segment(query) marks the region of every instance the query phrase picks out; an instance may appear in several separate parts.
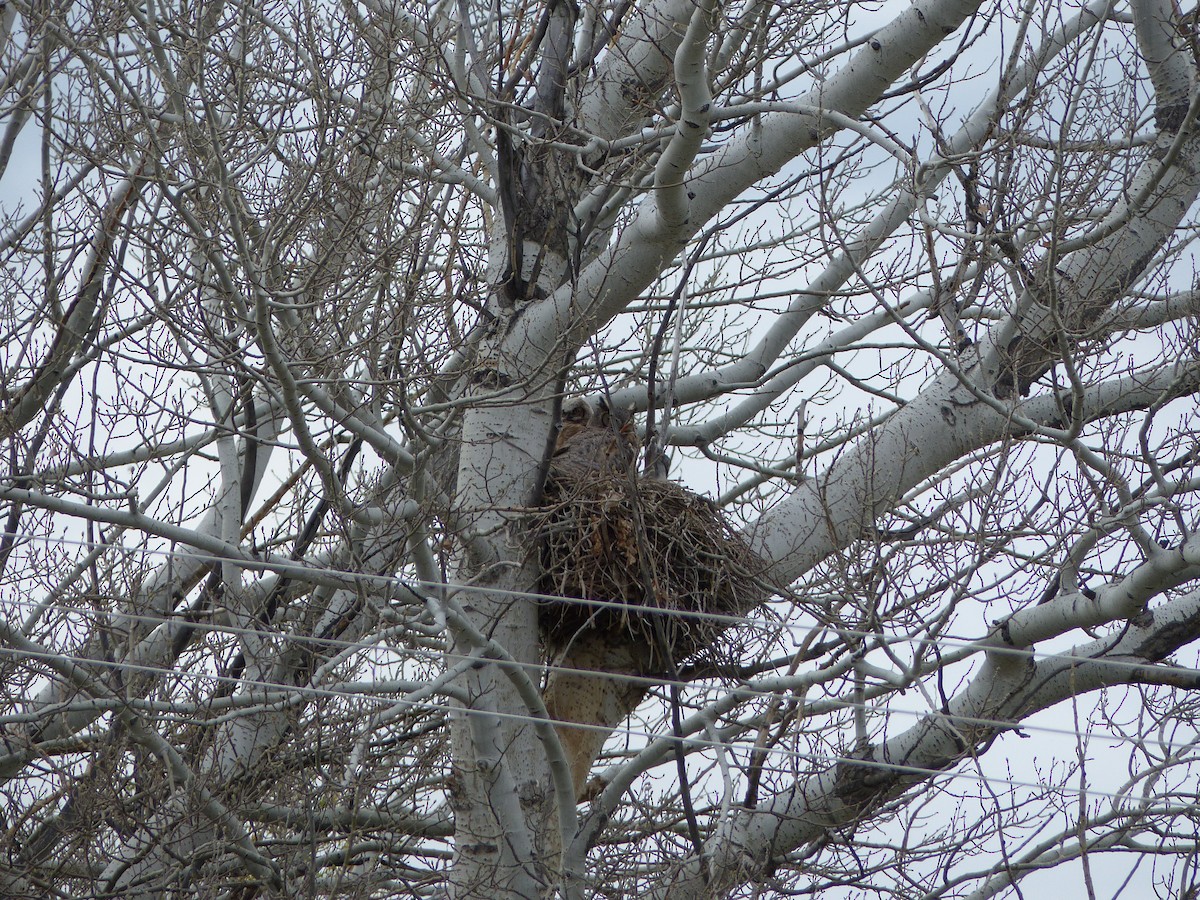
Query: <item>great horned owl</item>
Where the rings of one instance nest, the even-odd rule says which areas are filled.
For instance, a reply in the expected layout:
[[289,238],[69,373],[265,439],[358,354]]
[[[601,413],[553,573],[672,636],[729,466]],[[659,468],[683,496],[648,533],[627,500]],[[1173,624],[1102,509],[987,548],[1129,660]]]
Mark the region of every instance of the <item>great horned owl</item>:
[[627,472],[634,466],[640,445],[632,419],[632,411],[627,409],[613,410],[603,398],[595,408],[584,398],[576,398],[563,404],[563,422],[550,463],[550,477],[579,482],[591,478],[602,478]]
[[[607,672],[635,673],[636,648],[630,647],[624,631],[614,635],[591,629],[577,636],[552,662],[545,695],[546,708],[557,724],[559,737],[568,760],[577,793],[582,795],[590,768],[600,753],[609,732],[635,707],[646,688],[625,678],[612,678]],[[550,463],[550,476],[567,494],[586,489],[592,482],[635,471],[639,444],[630,409],[614,409],[602,399],[595,406],[580,397],[564,402],[562,416],[563,422]]]

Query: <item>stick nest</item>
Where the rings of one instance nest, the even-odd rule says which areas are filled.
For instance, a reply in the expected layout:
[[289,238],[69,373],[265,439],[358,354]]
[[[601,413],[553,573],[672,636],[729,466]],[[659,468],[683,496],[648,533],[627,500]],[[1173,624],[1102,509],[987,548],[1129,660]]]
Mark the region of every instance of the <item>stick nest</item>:
[[553,659],[584,634],[599,632],[639,648],[644,674],[659,674],[670,668],[662,652],[665,642],[674,663],[710,658],[730,623],[702,615],[742,616],[760,600],[757,559],[711,502],[675,483],[634,478],[624,473],[578,481],[558,475],[547,480],[547,506],[539,523],[543,572],[542,593],[617,604],[613,606],[544,601],[540,617],[543,639]]

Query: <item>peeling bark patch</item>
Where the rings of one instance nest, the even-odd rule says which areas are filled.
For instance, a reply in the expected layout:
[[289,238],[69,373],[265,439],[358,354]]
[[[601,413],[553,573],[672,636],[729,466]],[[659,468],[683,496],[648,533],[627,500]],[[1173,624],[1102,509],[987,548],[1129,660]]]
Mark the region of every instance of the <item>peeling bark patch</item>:
[[1174,134],[1178,132],[1186,120],[1189,103],[1181,101],[1170,105],[1158,106],[1155,111],[1155,127],[1160,131]]
[[1108,292],[1109,296],[1105,297],[1106,306],[1113,301],[1109,298],[1118,293],[1122,292],[1140,276],[1157,253],[1157,245],[1154,249],[1150,249],[1136,259],[1120,279],[1117,286],[1117,290]]
[[446,779],[445,784],[446,791],[452,808],[457,809],[464,808],[464,804],[468,802],[465,792],[463,774],[455,767]]
[[1007,646],[1015,646],[1014,643],[1011,632],[1011,621],[1007,620],[1000,624],[999,633],[1001,639]]
[[[1195,640],[1200,631],[1200,616],[1192,616],[1173,623],[1160,626],[1133,652],[1138,656],[1153,662],[1161,661],[1184,645]],[[1154,615],[1148,611],[1142,615],[1149,617],[1152,624]],[[1138,627],[1147,627],[1138,622]]]
[[861,754],[861,760],[869,765],[846,763],[839,764],[836,779],[836,794],[846,805],[864,810],[886,798],[899,781],[899,775],[896,771],[870,765],[874,761],[874,747]]
[[488,367],[490,368],[483,368],[473,374],[470,381],[474,385],[492,389],[500,388],[510,386],[512,382],[511,377],[504,374],[497,369]]
[[1074,397],[1070,393],[1062,392],[1061,399],[1064,420],[1060,427],[1068,427],[1074,416]]

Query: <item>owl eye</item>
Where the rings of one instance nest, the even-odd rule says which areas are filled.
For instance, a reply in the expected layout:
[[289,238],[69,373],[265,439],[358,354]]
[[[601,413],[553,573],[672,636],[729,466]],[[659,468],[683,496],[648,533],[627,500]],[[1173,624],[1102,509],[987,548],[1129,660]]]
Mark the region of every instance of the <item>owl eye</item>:
[[591,421],[593,412],[587,401],[581,398],[574,398],[564,402],[561,415],[563,423],[586,425]]
[[630,407],[612,407],[606,398],[600,398],[599,424],[622,433],[627,433],[633,424],[634,410]]

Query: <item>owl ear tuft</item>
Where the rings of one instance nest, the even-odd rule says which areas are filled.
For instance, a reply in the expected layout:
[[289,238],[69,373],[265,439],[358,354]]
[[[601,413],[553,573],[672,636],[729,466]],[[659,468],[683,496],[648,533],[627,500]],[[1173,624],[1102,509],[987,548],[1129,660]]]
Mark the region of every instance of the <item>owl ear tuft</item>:
[[627,433],[632,426],[633,422],[634,411],[632,407],[613,407],[606,398],[602,397],[598,400],[599,408],[599,413],[596,424],[604,427],[608,427],[618,432]]
[[563,424],[589,425],[595,417],[595,412],[587,399],[582,397],[575,397],[564,401],[562,405],[561,416]]

